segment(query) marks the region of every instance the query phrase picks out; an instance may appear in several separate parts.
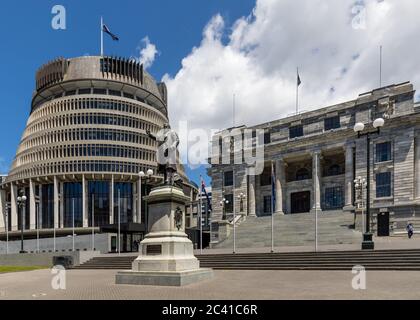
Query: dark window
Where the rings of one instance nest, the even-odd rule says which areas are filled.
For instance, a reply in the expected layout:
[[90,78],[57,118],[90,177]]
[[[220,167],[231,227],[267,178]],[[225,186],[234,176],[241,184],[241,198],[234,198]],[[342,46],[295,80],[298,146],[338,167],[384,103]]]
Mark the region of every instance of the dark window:
[[93,91],[94,94],[105,95],[106,95],[107,91],[108,90],[104,89],[94,88]]
[[121,96],[121,92],[116,90],[109,90],[109,95],[116,96]]
[[42,228],[46,228],[46,229],[55,227],[54,226],[54,186],[53,184],[50,184],[46,185],[42,185],[42,196],[41,200],[42,210],[41,219]]
[[[118,223],[118,200],[120,204],[121,223],[133,222],[133,200],[132,183],[115,183],[114,188],[114,223]],[[119,201],[118,197],[121,199]]]
[[327,131],[333,129],[341,128],[340,127],[340,118],[339,116],[336,116],[332,117],[324,119],[324,130]]
[[224,196],[225,202],[225,213],[231,214],[232,212],[233,214],[233,194],[228,194]]
[[289,128],[289,136],[291,139],[296,137],[300,137],[303,136],[303,126],[301,125],[297,125],[299,126],[294,126]]
[[390,197],[391,195],[391,174],[390,172],[386,172],[384,173],[380,173],[376,174],[376,196],[377,198],[386,197]]
[[263,201],[263,212],[266,213],[271,213],[272,197],[270,196],[264,196]]
[[391,160],[391,142],[383,142],[385,143],[380,143],[376,144],[376,162],[382,162]]
[[233,171],[227,171],[225,172],[224,173],[224,186],[233,186]]
[[270,131],[266,131],[264,134],[264,144],[268,144],[271,143],[271,133]]
[[309,170],[305,168],[301,168],[296,171],[296,181],[305,180],[310,178]]
[[271,185],[271,166],[266,166],[264,169],[264,170],[260,177],[260,185],[263,186]]
[[88,89],[79,89],[79,95],[90,94],[91,92],[91,88],[86,88]]
[[331,209],[336,209],[341,208],[344,206],[344,202],[343,191],[342,187],[331,187],[325,189],[325,198],[324,207],[326,210]]
[[125,92],[124,91],[123,96],[127,98],[134,99],[134,95],[132,94],[130,94]]
[[83,226],[82,191],[82,184],[77,182],[75,183],[64,183],[64,228],[71,228],[73,225],[73,211],[74,213],[74,223],[75,227],[81,227]]
[[334,164],[329,167],[328,168],[326,177],[327,176],[333,176],[340,175],[344,173],[341,167],[337,164]]
[[71,96],[76,94],[76,90],[73,90],[65,92],[65,96]]

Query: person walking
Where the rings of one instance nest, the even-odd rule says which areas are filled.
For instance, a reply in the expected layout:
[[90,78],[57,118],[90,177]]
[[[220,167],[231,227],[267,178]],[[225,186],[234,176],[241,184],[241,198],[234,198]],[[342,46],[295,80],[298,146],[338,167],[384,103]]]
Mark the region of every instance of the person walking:
[[408,238],[411,239],[414,233],[414,228],[412,223],[410,221],[407,225],[406,230],[407,230]]

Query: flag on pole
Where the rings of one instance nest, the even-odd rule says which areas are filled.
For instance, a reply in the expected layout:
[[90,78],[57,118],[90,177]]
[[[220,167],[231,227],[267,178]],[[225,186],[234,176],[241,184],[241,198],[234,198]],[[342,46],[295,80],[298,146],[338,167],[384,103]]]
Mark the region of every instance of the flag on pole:
[[117,36],[111,32],[109,28],[104,24],[103,23],[102,29],[103,27],[103,32],[104,32],[111,36],[114,41],[119,41],[119,40],[118,36]]
[[299,71],[297,71],[297,86],[300,86],[301,82],[302,83],[300,78]]

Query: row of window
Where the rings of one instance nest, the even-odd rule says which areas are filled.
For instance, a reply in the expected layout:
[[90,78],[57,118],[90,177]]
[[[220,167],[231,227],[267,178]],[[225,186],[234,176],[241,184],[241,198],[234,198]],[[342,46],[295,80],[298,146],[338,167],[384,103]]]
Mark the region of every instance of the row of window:
[[150,151],[137,148],[117,145],[89,144],[82,144],[78,145],[74,145],[58,146],[42,150],[38,150],[18,157],[17,161],[17,165],[23,165],[27,163],[61,158],[78,157],[117,157],[150,161],[155,161],[155,152]]
[[76,128],[74,129],[56,131],[35,137],[31,136],[31,138],[21,144],[24,150],[34,147],[48,144],[60,142],[98,140],[133,143],[145,146],[155,147],[157,143],[144,134],[129,131],[113,129],[89,128]]
[[80,114],[70,114],[58,116],[54,116],[46,120],[28,125],[26,131],[26,135],[53,128],[76,125],[107,125],[122,126],[136,129],[149,130],[154,132],[158,131],[158,126],[144,121],[134,117],[118,115],[109,114],[87,113]]
[[116,100],[102,99],[73,99],[71,100],[57,101],[53,103],[46,105],[42,108],[34,112],[31,116],[32,122],[39,119],[43,120],[47,117],[51,115],[68,111],[95,109],[100,109],[124,112],[135,114],[143,118],[146,118],[155,123],[162,123],[166,121],[166,119],[157,113],[148,109],[143,106]]
[[[88,95],[92,94],[97,95],[107,95],[111,96],[122,97],[134,100],[143,103],[152,107],[158,110],[163,111],[161,106],[146,99],[141,98],[132,94],[126,92],[113,90],[109,89],[95,88],[82,88],[84,89],[72,90],[58,93],[58,94],[49,97],[45,100],[40,101],[37,105],[34,106],[33,111],[37,110],[40,106],[47,101],[52,101],[56,99],[59,99],[63,97],[69,97],[79,95]],[[133,112],[137,113],[134,108],[133,106]],[[88,100],[93,100],[92,98]],[[86,100],[88,99],[83,99]]]
[[117,161],[87,161],[79,160],[75,161],[57,162],[40,166],[32,166],[26,169],[20,169],[15,172],[11,172],[10,175],[12,175],[19,179],[56,174],[79,173],[99,172],[120,173],[137,174],[141,171],[146,172],[151,166],[146,167],[140,164]]

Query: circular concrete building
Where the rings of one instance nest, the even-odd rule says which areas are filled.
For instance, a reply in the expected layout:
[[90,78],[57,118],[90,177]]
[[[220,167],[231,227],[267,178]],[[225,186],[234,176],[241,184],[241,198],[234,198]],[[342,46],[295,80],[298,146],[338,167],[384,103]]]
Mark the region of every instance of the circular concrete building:
[[[116,234],[119,222],[121,234],[121,251],[132,251],[146,231],[146,204],[140,200],[139,191],[144,196],[152,186],[163,180],[156,173],[156,142],[148,137],[146,130],[156,133],[168,122],[167,91],[164,83],[158,83],[144,70],[142,65],[136,61],[112,57],[87,56],[72,59],[59,58],[41,67],[36,74],[36,88],[32,99],[30,115],[8,176],[3,179],[0,200],[3,214],[0,225],[3,231],[0,237],[4,241],[7,226],[9,239],[20,237],[20,230],[23,225],[25,239],[35,238],[40,233],[46,247],[54,233],[57,237],[54,241],[57,249],[60,241],[69,244],[65,236],[73,236],[74,229],[77,236],[76,247],[81,250],[91,248],[82,235],[92,233],[92,226],[98,234],[95,241],[103,246],[101,250],[117,251]],[[188,196],[195,197],[196,189],[186,178],[183,167],[179,165],[179,173],[184,181],[184,191]],[[26,204],[19,206],[17,198],[21,195],[26,195]],[[139,171],[154,173],[140,178]]]

